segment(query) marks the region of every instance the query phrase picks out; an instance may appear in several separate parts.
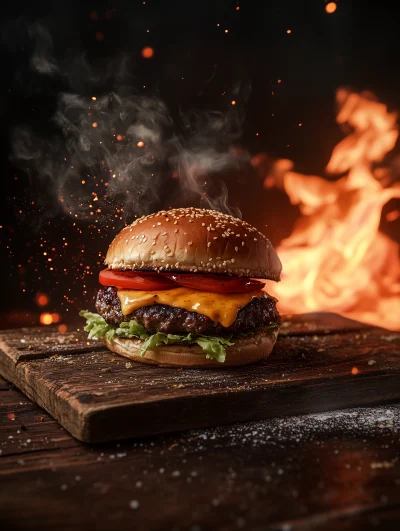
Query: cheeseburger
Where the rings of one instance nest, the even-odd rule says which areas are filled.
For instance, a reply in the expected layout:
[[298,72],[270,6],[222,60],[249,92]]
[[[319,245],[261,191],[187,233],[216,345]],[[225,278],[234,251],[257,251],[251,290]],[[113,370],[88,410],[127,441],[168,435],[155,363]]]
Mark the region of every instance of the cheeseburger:
[[256,229],[244,221],[216,211],[194,208],[183,208],[159,212],[139,218],[120,232],[109,246],[105,261],[107,268],[100,272],[99,281],[101,285],[96,298],[96,313],[85,311],[79,313],[88,321],[85,330],[89,332],[89,338],[99,338],[112,351],[135,361],[166,366],[191,367],[209,367],[243,365],[264,359],[271,353],[278,334],[280,318],[276,306],[276,300],[264,291],[265,282],[257,279],[280,280],[281,263],[269,240]]

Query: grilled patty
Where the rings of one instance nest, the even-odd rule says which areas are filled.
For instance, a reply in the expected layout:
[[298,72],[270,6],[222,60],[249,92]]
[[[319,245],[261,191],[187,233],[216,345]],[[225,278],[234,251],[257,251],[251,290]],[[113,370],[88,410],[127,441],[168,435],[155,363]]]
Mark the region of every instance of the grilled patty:
[[273,299],[266,297],[252,299],[248,304],[238,311],[237,318],[231,326],[226,328],[204,315],[195,312],[191,312],[184,309],[162,304],[155,304],[140,308],[125,317],[122,313],[120,303],[117,293],[117,287],[104,287],[99,290],[96,301],[96,310],[109,324],[118,325],[122,322],[134,319],[152,333],[159,332],[175,334],[185,334],[190,333],[208,335],[219,335],[245,333],[271,322],[280,322],[280,317]]

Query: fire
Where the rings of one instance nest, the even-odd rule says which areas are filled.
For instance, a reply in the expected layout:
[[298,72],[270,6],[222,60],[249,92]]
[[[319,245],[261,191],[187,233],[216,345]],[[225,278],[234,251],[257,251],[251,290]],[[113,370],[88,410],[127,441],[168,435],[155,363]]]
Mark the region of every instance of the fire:
[[374,169],[394,147],[398,138],[397,114],[389,111],[385,105],[377,101],[368,93],[357,94],[340,88],[337,92],[338,113],[337,123],[352,127],[352,132],[335,147],[326,169],[329,174],[343,174],[337,181],[329,181],[317,176],[300,174],[292,171],[293,163],[288,160],[278,160],[264,182],[267,187],[281,182],[292,204],[299,205],[301,215],[291,235],[281,243],[277,250],[283,264],[282,282],[275,287],[267,287],[279,300],[281,313],[300,313],[318,311],[329,311],[339,313],[347,317],[393,330],[400,330],[400,272],[399,245],[379,231],[382,209],[389,200],[400,197],[400,184],[396,183],[389,187],[382,177],[387,178],[388,172],[381,168]]

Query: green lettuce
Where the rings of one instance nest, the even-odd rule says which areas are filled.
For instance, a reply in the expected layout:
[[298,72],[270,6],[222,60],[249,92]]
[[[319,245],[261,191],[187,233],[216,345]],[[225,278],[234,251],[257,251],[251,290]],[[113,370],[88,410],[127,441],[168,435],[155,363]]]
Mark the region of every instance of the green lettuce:
[[86,319],[86,325],[83,329],[88,332],[89,339],[99,339],[105,336],[110,341],[116,336],[122,338],[136,338],[143,341],[143,345],[140,353],[143,357],[147,350],[163,345],[181,343],[190,345],[195,344],[199,345],[205,353],[207,358],[214,359],[222,364],[225,360],[226,354],[226,347],[231,346],[235,343],[230,342],[231,337],[216,337],[212,336],[196,335],[189,333],[185,335],[166,334],[159,332],[152,334],[147,331],[144,327],[134,320],[122,323],[118,326],[109,325],[99,314],[83,310],[78,314]]

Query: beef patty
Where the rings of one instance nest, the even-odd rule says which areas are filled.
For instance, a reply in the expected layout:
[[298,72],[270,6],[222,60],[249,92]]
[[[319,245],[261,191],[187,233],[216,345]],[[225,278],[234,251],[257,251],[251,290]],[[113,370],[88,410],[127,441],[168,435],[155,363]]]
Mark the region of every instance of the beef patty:
[[99,290],[96,301],[96,310],[109,324],[118,325],[124,321],[135,320],[151,332],[159,332],[175,334],[184,334],[189,333],[209,335],[219,335],[244,333],[271,322],[280,322],[280,317],[273,299],[266,297],[252,299],[248,304],[238,311],[237,318],[231,326],[226,328],[204,315],[183,309],[162,304],[154,304],[140,308],[125,317],[122,313],[120,303],[117,293],[117,287],[104,287]]

